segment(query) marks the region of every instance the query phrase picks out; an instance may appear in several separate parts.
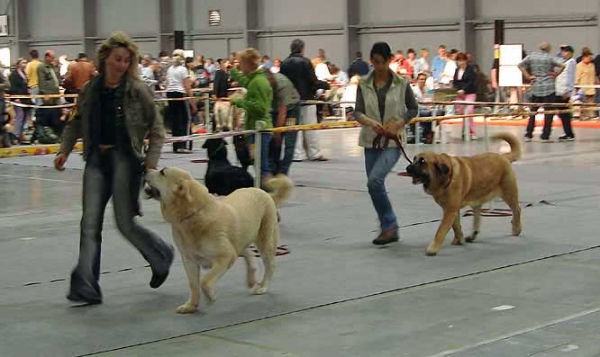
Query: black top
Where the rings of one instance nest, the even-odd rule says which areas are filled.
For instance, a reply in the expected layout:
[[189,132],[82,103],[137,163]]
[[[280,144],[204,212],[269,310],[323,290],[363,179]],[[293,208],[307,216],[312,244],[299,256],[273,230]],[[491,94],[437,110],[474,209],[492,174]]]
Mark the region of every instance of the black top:
[[304,57],[301,53],[295,53],[297,54],[292,54],[282,62],[280,69],[280,73],[286,76],[292,82],[299,93],[302,100],[314,100],[319,84],[313,67],[309,59]]
[[350,78],[357,74],[360,76],[368,75],[369,71],[369,66],[367,62],[366,62],[361,59],[356,59],[351,65],[348,70],[348,75]]
[[116,145],[119,143],[127,143],[128,136],[124,124],[124,119],[122,97],[122,93],[124,89],[123,84],[118,87],[114,88],[103,87],[100,98],[100,144],[105,145]]
[[9,76],[9,80],[10,84],[9,94],[16,95],[29,95],[26,79],[21,76],[17,70],[13,70]]
[[453,85],[455,89],[459,90],[463,90],[467,94],[475,94],[477,90],[476,82],[477,78],[473,65],[467,65],[467,66],[461,78],[458,78],[460,67],[456,69],[454,77]]

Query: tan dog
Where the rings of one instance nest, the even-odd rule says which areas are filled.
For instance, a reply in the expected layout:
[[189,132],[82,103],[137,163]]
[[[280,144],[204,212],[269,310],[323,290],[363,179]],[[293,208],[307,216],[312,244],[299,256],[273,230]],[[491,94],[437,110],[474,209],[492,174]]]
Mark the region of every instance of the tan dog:
[[[244,115],[244,110],[233,105],[228,101],[216,101],[214,107],[214,115],[216,119],[216,131],[228,131],[237,130],[240,125]],[[228,100],[235,99],[243,99],[245,95],[244,90],[231,91]]]
[[473,207],[473,234],[465,240],[470,243],[476,239],[480,229],[482,206],[498,196],[504,200],[512,211],[512,234],[517,237],[521,232],[521,213],[518,197],[518,188],[515,174],[510,163],[521,159],[521,144],[515,135],[508,133],[500,133],[490,137],[494,140],[503,140],[509,143],[512,151],[504,154],[490,153],[485,153],[469,157],[455,157],[444,154],[438,154],[431,152],[425,152],[416,156],[412,164],[407,167],[407,172],[413,179],[413,184],[423,184],[424,191],[433,197],[437,204],[443,208],[443,219],[439,226],[434,239],[427,249],[427,255],[432,256],[437,254],[451,226],[455,235],[452,245],[461,245],[463,236],[460,221],[460,209],[466,206]]
[[[221,199],[216,198],[208,192],[207,188],[193,178],[188,172],[175,168],[167,168],[160,170],[151,170],[144,176],[150,188],[145,191],[160,201],[162,215],[172,226],[173,238],[180,252],[189,284],[191,298],[177,309],[177,313],[192,313],[197,310],[199,302],[199,287],[210,303],[216,300],[215,285],[218,279],[232,267],[238,257],[244,257],[247,269],[247,286],[253,289],[254,294],[263,294],[267,292],[270,281],[273,275],[277,244],[279,240],[279,230],[276,206],[287,200],[293,186],[292,181],[285,176],[277,176],[265,184],[275,192],[271,195],[260,189],[254,188],[246,188],[240,189]],[[258,249],[264,264],[264,275],[262,280],[257,286],[254,252],[248,248],[253,242]],[[201,279],[201,267],[209,271]]]

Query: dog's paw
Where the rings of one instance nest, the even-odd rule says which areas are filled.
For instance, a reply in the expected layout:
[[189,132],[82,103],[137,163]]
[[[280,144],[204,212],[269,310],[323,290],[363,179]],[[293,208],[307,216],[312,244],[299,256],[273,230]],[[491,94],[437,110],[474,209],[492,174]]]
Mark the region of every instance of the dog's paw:
[[262,285],[259,285],[254,288],[253,293],[255,295],[262,295],[266,293],[268,289],[267,287]]
[[250,273],[250,271],[247,275],[247,287],[251,289],[255,287],[257,283],[255,272]]
[[478,231],[474,231],[471,236],[468,237],[464,240],[469,243],[473,243],[476,239],[478,234]]
[[522,230],[521,227],[514,227],[512,231],[512,235],[514,236],[518,236],[520,235]]
[[455,237],[452,242],[452,245],[463,245],[462,240],[462,238]]
[[426,253],[426,255],[429,256],[436,256],[438,252],[439,249],[436,248],[432,245],[431,245],[427,248]]
[[215,302],[216,300],[216,294],[214,288],[203,288],[205,287],[202,288],[203,294],[209,304],[211,304]]
[[195,313],[197,310],[197,306],[188,302],[180,306],[176,309],[176,312],[179,314],[188,314]]

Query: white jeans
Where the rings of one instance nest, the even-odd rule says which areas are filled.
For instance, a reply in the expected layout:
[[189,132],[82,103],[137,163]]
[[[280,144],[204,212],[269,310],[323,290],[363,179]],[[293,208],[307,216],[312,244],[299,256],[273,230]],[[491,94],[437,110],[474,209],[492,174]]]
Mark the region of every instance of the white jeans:
[[[318,159],[321,155],[316,131],[303,131],[298,133],[294,155],[294,160],[302,160],[306,159],[304,148],[306,147],[306,153],[310,160]],[[317,109],[316,105],[310,105],[308,106],[302,106],[300,110],[300,124],[304,125],[307,124],[317,124]],[[304,141],[306,141],[306,145],[305,145]]]

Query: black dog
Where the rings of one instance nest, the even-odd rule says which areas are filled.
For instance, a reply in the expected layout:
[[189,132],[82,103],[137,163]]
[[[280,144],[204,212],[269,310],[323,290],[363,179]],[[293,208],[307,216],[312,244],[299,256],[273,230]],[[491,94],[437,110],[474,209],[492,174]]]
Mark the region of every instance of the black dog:
[[234,166],[230,163],[227,157],[227,142],[223,139],[219,138],[217,139],[209,139],[204,143],[202,147],[207,149],[209,161],[207,171],[205,177],[205,185],[211,193],[219,195],[228,195],[238,189],[248,187],[253,187],[254,183],[254,179],[245,168]]

